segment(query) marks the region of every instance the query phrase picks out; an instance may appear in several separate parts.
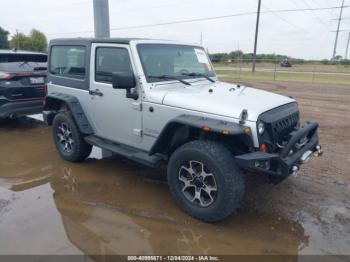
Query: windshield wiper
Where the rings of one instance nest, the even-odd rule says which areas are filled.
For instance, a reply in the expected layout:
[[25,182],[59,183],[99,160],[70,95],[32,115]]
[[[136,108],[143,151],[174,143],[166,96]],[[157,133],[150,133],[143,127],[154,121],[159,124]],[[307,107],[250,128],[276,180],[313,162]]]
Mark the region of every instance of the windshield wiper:
[[189,82],[185,81],[182,79],[178,77],[170,75],[161,75],[159,76],[148,76],[148,78],[158,79],[171,80],[176,80],[186,85],[192,85]]
[[215,83],[215,80],[211,79],[208,75],[200,73],[193,72],[191,73],[183,73],[182,75],[186,76],[195,77],[203,77],[210,81],[210,82]]

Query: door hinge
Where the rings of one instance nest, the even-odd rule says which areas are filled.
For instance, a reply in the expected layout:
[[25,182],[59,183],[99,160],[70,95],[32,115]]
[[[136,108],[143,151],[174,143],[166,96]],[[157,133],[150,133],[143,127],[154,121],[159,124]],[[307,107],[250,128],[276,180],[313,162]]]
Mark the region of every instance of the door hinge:
[[142,104],[139,102],[133,102],[133,106],[132,104],[133,108],[134,109],[138,111],[142,111]]
[[142,134],[142,130],[140,129],[133,129],[133,134],[137,136],[140,136],[141,138]]

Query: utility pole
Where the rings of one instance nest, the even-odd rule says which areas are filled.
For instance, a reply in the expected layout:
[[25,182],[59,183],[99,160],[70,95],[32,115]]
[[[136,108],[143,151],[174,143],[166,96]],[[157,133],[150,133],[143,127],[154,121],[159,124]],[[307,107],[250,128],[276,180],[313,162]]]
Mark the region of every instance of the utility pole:
[[203,46],[203,34],[201,31],[200,38],[200,46]]
[[346,51],[345,55],[345,59],[348,59],[348,54],[350,42],[350,31],[349,31],[347,43]]
[[259,28],[260,18],[261,4],[261,0],[259,0],[258,5],[257,18],[256,23],[255,40],[254,49],[253,60],[253,64],[252,71],[254,74],[256,67],[256,62],[257,48],[258,38]]
[[108,38],[110,37],[110,33],[109,12],[109,5],[108,0],[93,0],[94,17],[94,21],[95,37],[100,38]]
[[340,8],[340,13],[338,21],[338,25],[337,28],[335,41],[333,53],[332,60],[335,60],[336,55],[337,51],[338,37],[339,37],[340,27],[341,24],[343,11],[344,5],[345,0],[343,0],[342,3],[341,10]]

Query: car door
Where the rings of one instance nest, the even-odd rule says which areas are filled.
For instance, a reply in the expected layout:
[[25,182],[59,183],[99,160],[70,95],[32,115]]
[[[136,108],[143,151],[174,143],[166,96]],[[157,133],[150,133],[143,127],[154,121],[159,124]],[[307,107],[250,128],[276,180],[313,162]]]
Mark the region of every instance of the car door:
[[[137,146],[141,141],[142,131],[142,121],[141,102],[139,97],[137,101],[126,97],[126,89],[114,89],[112,85],[112,72],[128,72],[131,70],[135,75],[135,67],[132,61],[131,52],[128,45],[112,44],[98,44],[94,43],[91,48],[90,87],[91,109],[96,129],[96,135],[115,142],[138,147]],[[140,89],[137,83],[136,90]]]

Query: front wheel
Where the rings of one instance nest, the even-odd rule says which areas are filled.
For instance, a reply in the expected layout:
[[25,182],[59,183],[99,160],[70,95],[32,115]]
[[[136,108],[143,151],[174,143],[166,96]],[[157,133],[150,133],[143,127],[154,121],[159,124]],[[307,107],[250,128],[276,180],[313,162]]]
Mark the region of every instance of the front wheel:
[[55,144],[56,148],[63,159],[72,162],[80,162],[86,159],[90,154],[92,150],[92,146],[86,143],[83,136],[80,132],[77,126],[71,116],[69,112],[61,112],[56,115],[53,121],[53,137]]
[[231,152],[222,144],[212,141],[192,141],[182,146],[175,151],[171,157],[168,166],[168,172],[167,176],[170,190],[175,200],[181,208],[194,217],[207,222],[216,222],[222,220],[228,216],[239,207],[244,191],[244,184],[242,172],[237,166]]

